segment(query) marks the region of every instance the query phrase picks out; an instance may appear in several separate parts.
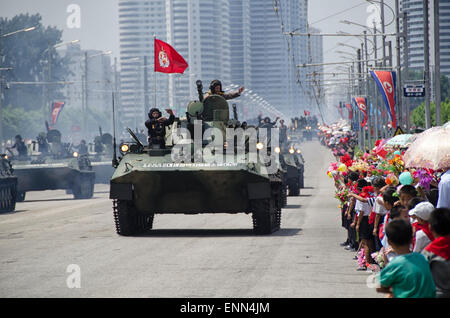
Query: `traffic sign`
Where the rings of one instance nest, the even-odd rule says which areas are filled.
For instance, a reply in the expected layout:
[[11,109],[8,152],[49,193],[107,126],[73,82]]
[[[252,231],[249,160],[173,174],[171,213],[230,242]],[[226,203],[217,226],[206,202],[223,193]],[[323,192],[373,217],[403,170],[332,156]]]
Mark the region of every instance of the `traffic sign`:
[[393,137],[394,137],[398,135],[404,134],[404,132],[399,125],[398,127],[397,125],[397,128],[393,135]]
[[404,96],[407,97],[424,97],[425,95],[425,86],[422,84],[415,85],[407,84],[406,86],[405,84],[403,88],[404,92]]

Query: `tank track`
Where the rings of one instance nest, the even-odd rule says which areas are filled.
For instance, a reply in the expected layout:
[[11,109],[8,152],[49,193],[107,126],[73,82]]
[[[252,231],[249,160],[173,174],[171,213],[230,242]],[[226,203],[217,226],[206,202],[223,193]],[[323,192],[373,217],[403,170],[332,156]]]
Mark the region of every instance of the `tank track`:
[[14,211],[16,203],[16,193],[17,179],[13,178],[9,179],[1,179],[0,182],[0,212],[9,212]]
[[252,211],[253,229],[256,234],[270,234],[280,229],[281,221],[281,209],[276,207],[277,205],[274,199],[262,199],[252,201]]
[[154,214],[146,215],[138,213],[130,203],[126,201],[113,200],[113,215],[116,229],[116,233],[120,235],[127,236],[143,233],[152,229],[154,217]]

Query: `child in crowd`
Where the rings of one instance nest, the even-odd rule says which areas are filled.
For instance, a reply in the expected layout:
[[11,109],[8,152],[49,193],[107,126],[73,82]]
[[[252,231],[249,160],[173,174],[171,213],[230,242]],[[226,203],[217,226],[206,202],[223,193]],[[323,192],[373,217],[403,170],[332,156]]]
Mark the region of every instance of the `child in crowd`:
[[374,191],[376,196],[372,210],[374,215],[373,226],[373,231],[375,250],[379,251],[381,247],[381,243],[378,236],[379,232],[379,228],[382,223],[387,212],[386,208],[384,207],[383,200],[383,196],[382,191],[386,185],[385,181],[383,177],[375,177],[372,182]]
[[395,187],[389,186],[391,187],[386,188],[384,192],[383,193],[383,204],[386,210],[387,210],[382,227],[380,231],[381,233],[379,237],[383,246],[387,246],[387,243],[385,235],[385,228],[387,223],[388,223],[390,215],[389,212],[394,206],[399,199]]
[[425,257],[419,253],[410,252],[410,245],[412,241],[412,228],[410,224],[403,220],[397,219],[390,222],[386,228],[386,234],[389,245],[391,245],[397,255],[380,273],[380,286],[377,290],[377,292],[389,294],[396,298],[432,298],[436,297],[436,289],[428,263]]
[[[345,249],[351,251],[356,251],[358,247],[357,237],[356,232],[354,225],[352,227],[352,220],[357,216],[354,209],[356,201],[353,197],[351,197],[345,216],[347,220],[347,226],[348,236],[349,242]],[[349,186],[349,190],[352,191],[352,187],[357,184],[356,183],[359,179],[359,174],[353,171],[348,174],[348,178],[351,183]]]
[[428,221],[432,212],[436,208],[429,202],[419,202],[413,209],[409,211],[409,215],[418,221],[412,224],[415,229],[413,242],[414,246],[413,251],[419,253],[430,243],[434,240],[433,234],[431,232],[428,225]]
[[359,179],[357,182],[357,189],[360,195],[358,195],[353,193],[349,195],[356,199],[355,208],[357,215],[357,219],[355,229],[358,234],[361,241],[361,248],[364,248],[364,252],[366,264],[358,268],[358,270],[367,270],[367,268],[373,261],[371,255],[374,250],[373,238],[372,234],[373,230],[369,222],[369,217],[372,210],[374,199],[370,194],[364,191],[369,191],[369,183],[364,179]]
[[400,188],[399,193],[399,197],[401,205],[407,207],[410,200],[418,196],[418,195],[417,191],[415,187],[411,185],[404,185]]
[[428,261],[430,266],[431,271],[436,287],[437,293],[437,297],[442,298],[450,298],[450,209],[444,208],[438,208],[432,212],[429,219],[429,223],[432,233],[435,238],[422,252]]
[[[409,216],[408,211],[404,206],[400,205],[393,206],[389,213],[390,221],[400,219],[405,221],[409,223]],[[384,263],[386,264],[392,260],[393,258],[397,256],[392,247],[387,243],[387,239],[385,239],[385,242],[386,246],[384,246],[382,250]]]

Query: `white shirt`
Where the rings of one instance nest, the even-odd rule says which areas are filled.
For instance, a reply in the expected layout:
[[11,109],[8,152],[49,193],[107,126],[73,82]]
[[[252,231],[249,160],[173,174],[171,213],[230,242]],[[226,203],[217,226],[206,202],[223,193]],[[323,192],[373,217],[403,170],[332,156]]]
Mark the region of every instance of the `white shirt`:
[[438,185],[438,197],[437,208],[450,208],[450,170],[449,168],[441,177],[441,179]]
[[414,252],[416,252],[421,253],[421,252],[431,241],[425,233],[421,230],[420,230],[416,232],[415,237],[415,245],[413,251]]
[[369,204],[368,203],[357,200],[356,201],[355,205],[355,209],[358,213],[358,215],[359,217],[362,211],[363,215],[364,216],[369,216],[371,212],[371,208]]
[[378,195],[376,199],[373,207],[373,211],[377,214],[382,215],[386,215],[387,213],[387,211],[384,206],[382,202],[383,202],[383,200],[382,195]]

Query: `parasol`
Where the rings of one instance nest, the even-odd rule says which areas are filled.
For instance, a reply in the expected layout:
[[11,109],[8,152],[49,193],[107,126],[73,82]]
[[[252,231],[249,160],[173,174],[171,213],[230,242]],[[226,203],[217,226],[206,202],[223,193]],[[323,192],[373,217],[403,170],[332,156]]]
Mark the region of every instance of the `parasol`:
[[403,159],[407,168],[426,168],[435,170],[446,169],[450,168],[450,127],[434,127],[429,129],[418,135],[416,139],[411,144],[405,153]]
[[385,145],[384,144],[385,147],[394,146],[401,146],[403,147],[408,145],[418,136],[411,134],[402,134],[395,136],[387,141]]

